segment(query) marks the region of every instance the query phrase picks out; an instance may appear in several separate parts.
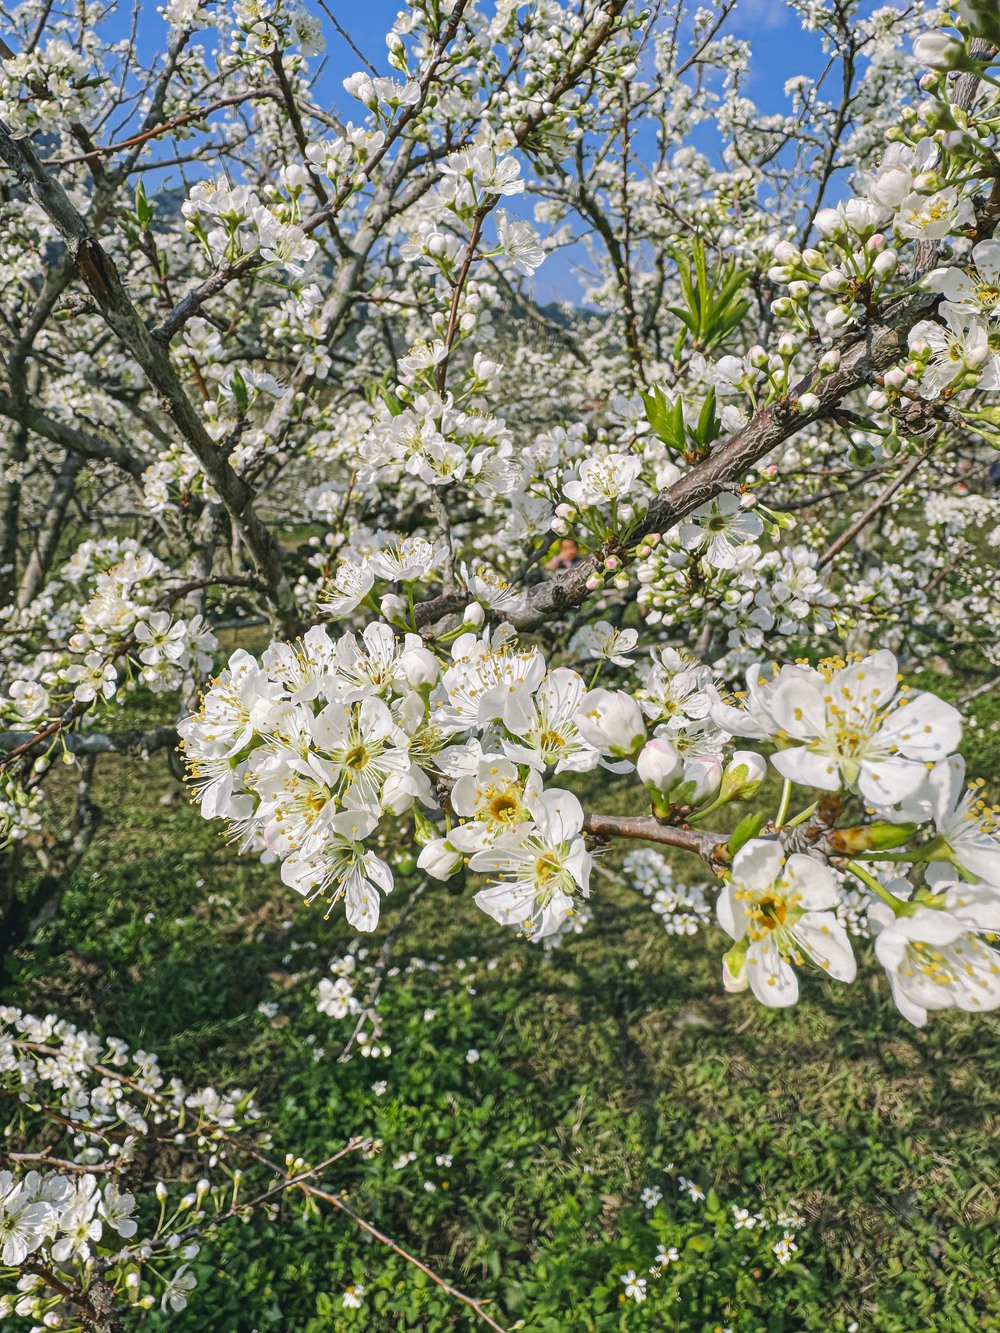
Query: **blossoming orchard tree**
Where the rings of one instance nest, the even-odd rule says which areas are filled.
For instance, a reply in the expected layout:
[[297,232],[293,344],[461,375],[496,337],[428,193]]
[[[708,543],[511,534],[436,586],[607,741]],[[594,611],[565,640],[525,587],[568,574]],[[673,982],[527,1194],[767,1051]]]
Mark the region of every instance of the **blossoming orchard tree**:
[[[640,879],[669,847],[687,854],[729,943],[720,984],[766,1006],[794,1005],[804,973],[844,987],[858,972],[848,923],[865,916],[901,1015],[921,1026],[931,1011],[1000,1007],[1000,844],[977,777],[967,789],[961,711],[906,679],[928,659],[990,679],[1000,658],[1000,607],[993,564],[1000,522],[986,479],[1000,436],[999,15],[993,0],[964,0],[955,8],[793,0],[823,74],[788,78],[789,113],[761,115],[746,92],[749,46],[728,33],[739,0],[688,8],[681,0],[413,0],[341,89],[324,83],[323,43],[349,37],[327,7],[263,0],[172,0],[160,10],[28,0],[14,10],[0,73],[0,346],[0,786],[2,947],[8,952],[49,916],[96,831],[92,776],[108,753],[167,763],[178,743],[202,814],[273,865],[274,887],[372,932],[391,893],[474,894],[485,934],[505,929],[548,944],[586,925],[595,864],[638,839],[624,866]],[[316,1184],[321,1165],[273,1157],[247,1097],[164,1084],[154,1056],[7,1009],[0,1080],[64,1138],[61,1150],[17,1154],[0,1178],[0,1261],[20,1281],[0,1306],[47,1327],[115,1329],[122,1306],[181,1308],[200,1234],[283,1190],[348,1206]],[[170,1139],[205,1178],[138,1234],[130,1182],[141,1144]],[[532,275],[569,257],[581,272],[578,303],[540,305]],[[270,632],[266,652],[219,650]],[[245,1195],[238,1160],[265,1181]]]

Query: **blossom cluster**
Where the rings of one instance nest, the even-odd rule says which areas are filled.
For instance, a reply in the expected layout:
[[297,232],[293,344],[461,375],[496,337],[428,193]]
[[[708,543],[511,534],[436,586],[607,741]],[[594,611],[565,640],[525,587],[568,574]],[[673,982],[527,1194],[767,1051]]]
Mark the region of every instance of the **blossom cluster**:
[[[62,1129],[64,1147],[50,1140],[44,1151],[13,1156],[13,1169],[0,1171],[0,1266],[15,1280],[17,1293],[0,1296],[0,1318],[28,1317],[44,1328],[74,1329],[93,1300],[110,1308],[119,1301],[141,1312],[158,1305],[165,1312],[182,1310],[197,1282],[190,1265],[200,1252],[199,1238],[210,1221],[236,1203],[242,1171],[231,1164],[233,1135],[245,1134],[249,1144],[267,1145],[256,1124],[259,1114],[250,1097],[239,1089],[191,1088],[162,1076],[157,1056],[114,1038],[103,1039],[54,1016],[37,1017],[11,1007],[0,1009],[0,1084],[25,1121],[39,1114]],[[156,1210],[141,1209],[142,1145],[167,1140],[200,1178],[193,1189],[158,1180],[154,1189]],[[18,1125],[8,1126],[9,1140],[16,1141]]]

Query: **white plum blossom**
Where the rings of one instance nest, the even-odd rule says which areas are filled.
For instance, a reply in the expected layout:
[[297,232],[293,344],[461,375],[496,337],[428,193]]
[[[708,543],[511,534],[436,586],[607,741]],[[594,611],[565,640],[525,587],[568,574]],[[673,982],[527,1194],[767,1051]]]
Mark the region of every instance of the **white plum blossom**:
[[923,777],[921,785],[911,797],[886,815],[891,818],[921,823],[930,820],[941,845],[940,860],[948,859],[966,878],[1000,888],[1000,829],[996,811],[988,807],[982,793],[985,784],[981,779],[966,787],[965,760],[959,755],[952,755],[935,763]]
[[571,650],[591,659],[609,662],[614,665],[625,667],[632,665],[632,654],[638,641],[638,631],[631,629],[620,629],[605,621],[599,621],[578,630],[570,641]]
[[809,961],[840,982],[853,982],[857,967],[848,938],[834,911],[839,899],[836,879],[828,868],[812,857],[796,853],[786,858],[779,842],[753,838],[742,847],[734,859],[731,880],[716,901],[720,926],[744,949],[734,968],[734,950],[727,955],[728,989],[750,987],[759,1001],[773,1008],[795,1004],[799,994],[798,980],[793,965]]
[[505,210],[497,209],[496,214],[497,234],[500,248],[516,272],[529,277],[544,262],[545,252],[540,243],[536,232],[529,222],[510,219]]
[[609,454],[604,457],[583,460],[579,467],[579,479],[567,482],[562,489],[569,500],[580,506],[609,504],[632,495],[641,471],[641,459],[623,454]]
[[[915,1026],[925,1026],[929,1011],[956,1008],[975,1013],[1000,1008],[1000,952],[979,940],[979,932],[985,931],[992,940],[1000,928],[1000,894],[972,891],[966,886],[939,886],[941,906],[925,906],[917,902],[908,903],[898,915],[887,903],[875,902],[869,908],[868,917],[875,936],[875,953],[888,975],[897,1009]],[[891,885],[906,893],[910,887],[904,883]]]
[[874,806],[888,806],[912,796],[922,783],[926,765],[945,757],[960,743],[961,718],[953,707],[928,692],[910,693],[900,685],[896,657],[887,650],[880,650],[853,663],[825,665],[819,670],[800,666],[783,673],[774,686],[770,709],[775,729],[771,736],[783,745],[771,758],[777,770],[790,781],[834,792],[844,786],[858,790]]
[[497,882],[476,894],[476,903],[499,923],[516,925],[525,935],[541,938],[555,931],[574,909],[574,895],[588,896],[592,860],[582,839],[583,810],[573,793],[552,789],[527,800],[531,820],[497,836],[491,847],[474,853],[469,864],[473,871],[500,876]]
[[704,558],[711,567],[719,569],[732,569],[736,563],[738,550],[763,532],[763,524],[759,516],[742,506],[737,496],[727,492],[692,512],[691,519],[680,524],[680,540],[684,550],[703,551]]

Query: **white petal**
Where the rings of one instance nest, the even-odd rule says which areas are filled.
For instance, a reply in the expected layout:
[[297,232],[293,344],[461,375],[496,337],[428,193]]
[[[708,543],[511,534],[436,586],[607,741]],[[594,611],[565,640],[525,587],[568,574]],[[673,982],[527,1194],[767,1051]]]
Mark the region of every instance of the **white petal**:
[[842,982],[853,982],[857,973],[857,964],[845,929],[831,912],[807,912],[794,926],[793,935],[809,956],[824,972]]
[[791,781],[803,786],[821,790],[834,791],[841,787],[841,775],[836,760],[829,756],[816,754],[803,745],[776,752],[771,757],[772,763],[779,773]]
[[747,952],[747,973],[752,991],[761,1002],[769,1007],[787,1007],[796,1003],[799,993],[798,981],[794,970],[781,955],[770,933],[766,939],[752,943]]
[[836,878],[828,866],[814,858],[798,852],[790,856],[785,867],[785,874],[794,890],[799,896],[800,906],[811,911],[822,911],[833,907],[840,901]]

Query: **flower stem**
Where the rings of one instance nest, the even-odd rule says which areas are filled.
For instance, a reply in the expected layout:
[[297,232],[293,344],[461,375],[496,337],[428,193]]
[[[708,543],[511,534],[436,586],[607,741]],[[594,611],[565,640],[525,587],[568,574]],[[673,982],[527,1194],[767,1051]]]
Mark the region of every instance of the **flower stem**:
[[783,827],[790,803],[792,787],[791,781],[786,778],[784,782],[782,794],[778,812],[775,819],[775,827],[778,831]]
[[816,801],[803,810],[784,825],[785,828],[790,829],[794,828],[801,824],[811,817],[818,807],[819,802]]
[[888,905],[896,916],[913,914],[914,905],[898,898],[883,886],[876,877],[869,872],[865,867],[855,860],[849,860],[846,868],[867,886],[880,899]]

